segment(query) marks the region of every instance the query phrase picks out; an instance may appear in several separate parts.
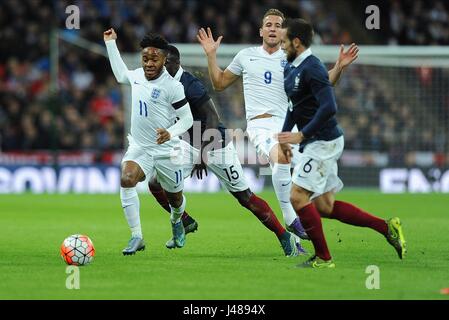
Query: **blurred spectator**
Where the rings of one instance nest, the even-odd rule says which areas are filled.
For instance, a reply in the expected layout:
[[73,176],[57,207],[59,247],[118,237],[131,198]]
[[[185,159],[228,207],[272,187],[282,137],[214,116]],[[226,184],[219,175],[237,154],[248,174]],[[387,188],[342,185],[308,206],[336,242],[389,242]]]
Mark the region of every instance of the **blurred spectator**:
[[449,2],[439,0],[435,1],[429,1],[417,0],[413,1],[401,0],[390,0],[390,8],[384,11],[389,12],[389,26],[390,34],[386,33],[388,44],[411,45],[449,45]]
[[111,119],[114,114],[116,107],[113,101],[107,94],[105,86],[100,86],[96,89],[97,93],[91,100],[90,105],[91,111],[95,113],[99,117],[101,125],[105,125]]
[[[119,47],[124,52],[136,52],[139,48],[138,43],[145,33],[151,30],[162,33],[172,43],[195,43],[198,27],[210,26],[216,35],[224,35],[223,43],[260,43],[259,29],[264,12],[274,6],[290,17],[302,17],[311,21],[316,31],[315,43],[329,44],[350,43],[352,39],[350,22],[340,17],[341,13],[324,0],[280,1],[264,0],[256,2],[237,0],[199,1],[127,0],[113,1],[99,0],[57,1],[35,0],[24,1],[2,0],[0,15],[2,38],[0,45],[0,151],[58,148],[64,150],[123,150],[125,116],[121,90],[111,72],[107,58],[59,40],[59,94],[56,103],[50,92],[50,50],[49,35],[52,27],[64,28],[66,18],[65,7],[71,4],[79,5],[81,17],[81,30],[63,30],[71,36],[79,36],[103,46],[102,31],[111,26],[119,31]],[[443,88],[449,86],[449,71],[425,67],[414,69],[389,68],[389,74],[381,68],[353,65],[335,88],[340,111],[338,118],[345,132],[346,149],[389,152],[394,161],[402,161],[404,157],[401,152],[416,150],[449,153],[449,140],[447,126],[449,119],[449,96]],[[383,43],[410,45],[449,45],[449,3],[445,1],[425,1],[387,0],[388,28],[382,31]],[[223,121],[230,128],[246,128],[241,82],[237,82],[224,93],[216,93],[211,89],[207,68],[196,68],[193,72],[202,79],[211,92]],[[409,97],[396,90],[407,90],[415,93]]]

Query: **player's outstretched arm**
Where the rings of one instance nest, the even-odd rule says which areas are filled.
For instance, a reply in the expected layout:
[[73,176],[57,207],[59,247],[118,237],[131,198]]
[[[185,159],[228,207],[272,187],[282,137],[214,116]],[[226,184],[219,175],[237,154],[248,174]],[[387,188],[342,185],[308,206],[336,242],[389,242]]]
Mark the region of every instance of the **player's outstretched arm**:
[[111,66],[113,72],[115,77],[119,83],[130,84],[128,76],[128,70],[120,55],[119,51],[116,44],[117,35],[112,27],[104,32],[104,39],[106,46]]
[[340,47],[340,50],[338,59],[333,69],[328,71],[330,83],[334,86],[337,84],[342,74],[343,70],[358,58],[358,54],[359,50],[358,46],[354,43],[352,43],[349,48],[345,52],[343,43]]
[[214,90],[218,91],[222,91],[228,87],[238,79],[238,76],[234,74],[227,69],[223,71],[218,65],[217,60],[216,53],[219,46],[223,37],[223,36],[218,37],[217,41],[214,40],[212,33],[210,28],[208,27],[206,32],[202,27],[197,34],[197,38],[204,50],[207,57],[208,63],[208,68],[209,74]]
[[193,124],[193,117],[191,112],[189,103],[187,101],[183,106],[175,110],[176,115],[179,119],[175,124],[170,127],[166,129],[162,128],[157,128],[157,143],[162,144],[170,140],[171,138],[179,136],[186,132]]

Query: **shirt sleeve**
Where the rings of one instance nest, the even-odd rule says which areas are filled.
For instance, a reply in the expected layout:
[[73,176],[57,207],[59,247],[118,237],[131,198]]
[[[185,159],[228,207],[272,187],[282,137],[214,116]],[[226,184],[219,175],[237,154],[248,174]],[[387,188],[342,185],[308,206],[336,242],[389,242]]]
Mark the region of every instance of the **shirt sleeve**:
[[327,70],[320,64],[313,64],[313,65],[306,69],[305,79],[310,84],[312,92],[314,95],[324,88],[331,87]]
[[193,124],[193,117],[190,108],[189,104],[186,102],[183,106],[177,109],[176,109],[175,113],[179,120],[173,125],[166,130],[170,133],[170,138],[176,137],[181,135],[189,129]]
[[243,72],[243,66],[241,62],[242,56],[242,51],[240,51],[234,58],[227,68],[229,71],[238,76],[241,76]]
[[172,96],[171,103],[174,109],[178,109],[182,107],[186,104],[188,103],[186,98],[185,96],[184,89],[183,85],[179,82],[174,80],[174,84],[172,88]]
[[283,132],[291,132],[291,131],[295,125],[295,122],[293,118],[292,113],[289,108],[287,111],[283,126],[282,131]]
[[315,64],[306,69],[305,79],[309,83],[311,91],[316,100],[318,101],[319,107],[311,121],[301,130],[305,137],[309,138],[315,135],[322,126],[336,113],[337,107],[335,96],[331,85],[329,81],[328,74],[324,67],[319,64]]
[[130,84],[129,71],[122,59],[119,51],[116,44],[116,40],[109,40],[105,42],[107,51],[113,73],[118,82],[124,84]]
[[203,84],[199,81],[195,80],[190,83],[189,83],[185,89],[185,92],[186,98],[192,108],[194,108],[198,106],[200,106],[210,99],[210,97],[206,89]]

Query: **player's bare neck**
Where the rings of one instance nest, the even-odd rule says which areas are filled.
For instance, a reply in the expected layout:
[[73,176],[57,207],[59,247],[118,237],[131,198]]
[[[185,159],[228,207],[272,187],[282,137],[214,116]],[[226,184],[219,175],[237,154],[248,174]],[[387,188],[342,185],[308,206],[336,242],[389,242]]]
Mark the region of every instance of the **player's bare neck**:
[[264,42],[263,47],[263,49],[269,54],[271,55],[272,54],[278,51],[280,47],[279,45],[274,47],[271,47],[267,45]]
[[152,81],[158,79],[162,74],[163,73],[161,69],[161,72],[155,76],[151,78],[150,78],[145,75],[145,77],[148,81]]

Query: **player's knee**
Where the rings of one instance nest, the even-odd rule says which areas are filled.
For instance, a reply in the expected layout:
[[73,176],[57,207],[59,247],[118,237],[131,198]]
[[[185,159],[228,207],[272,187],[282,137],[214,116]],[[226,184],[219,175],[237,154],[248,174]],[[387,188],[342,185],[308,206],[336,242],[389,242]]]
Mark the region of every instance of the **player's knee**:
[[148,183],[148,186],[151,192],[157,192],[162,191],[162,187],[161,186],[158,182],[156,178],[152,178]]
[[301,199],[300,199],[294,195],[292,195],[294,194],[290,195],[290,201],[294,209],[297,210],[297,208],[300,208],[302,203]]
[[241,206],[248,209],[250,208],[250,205],[249,198],[244,196],[242,197],[237,197],[237,199]]
[[182,206],[183,202],[183,196],[182,192],[174,193],[165,192],[168,198],[170,206],[174,208],[178,208]]
[[329,218],[331,215],[333,211],[334,207],[334,202],[333,197],[329,197],[325,195],[324,195],[317,198],[313,201],[317,209],[322,217],[324,217]]
[[322,217],[329,217],[332,213],[333,209],[333,205],[330,203],[315,203],[315,205],[317,209]]
[[284,153],[283,153],[281,148],[279,144],[273,148],[270,153],[270,157],[272,162],[282,164],[288,164],[290,163]]
[[235,197],[238,201],[240,205],[246,208],[249,208],[250,204],[250,196],[249,196],[245,193],[240,192],[233,195],[235,196]]
[[180,198],[173,199],[170,201],[170,205],[175,208],[177,208],[181,207],[183,200],[182,202],[182,197]]
[[136,186],[137,182],[134,176],[130,173],[123,173],[121,176],[121,181],[120,179],[121,185],[121,187],[126,188],[131,188]]
[[294,188],[291,192],[290,197],[290,201],[292,205],[296,212],[297,212],[309,203],[309,198],[307,193],[303,190],[298,188]]
[[277,160],[278,160],[277,163],[282,164],[289,164],[289,162],[285,156],[284,155],[280,155],[282,156],[279,156]]
[[288,164],[290,163],[287,158],[284,154],[283,152],[278,152],[277,157],[274,161],[275,163],[284,164]]

